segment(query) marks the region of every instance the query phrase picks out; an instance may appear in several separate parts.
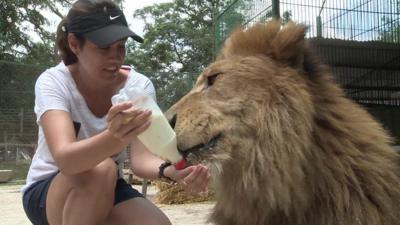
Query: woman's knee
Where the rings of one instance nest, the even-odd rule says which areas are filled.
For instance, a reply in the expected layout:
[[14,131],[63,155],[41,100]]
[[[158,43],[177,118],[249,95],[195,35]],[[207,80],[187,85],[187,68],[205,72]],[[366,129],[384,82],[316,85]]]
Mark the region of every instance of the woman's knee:
[[72,179],[75,185],[82,188],[87,188],[93,191],[114,191],[114,190],[118,176],[118,171],[116,163],[112,159],[108,158],[100,163],[96,166],[88,171],[75,175],[74,175]]

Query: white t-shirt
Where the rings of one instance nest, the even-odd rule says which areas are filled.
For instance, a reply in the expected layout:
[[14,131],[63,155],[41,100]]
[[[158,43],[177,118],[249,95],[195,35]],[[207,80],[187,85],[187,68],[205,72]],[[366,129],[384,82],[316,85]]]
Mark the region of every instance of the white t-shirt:
[[[77,140],[80,140],[91,137],[103,131],[107,128],[106,116],[100,118],[95,116],[88,107],[83,97],[78,90],[75,82],[70,72],[62,61],[60,64],[47,70],[40,75],[36,82],[35,89],[35,104],[34,109],[39,127],[38,134],[38,145],[27,176],[26,184],[22,189],[22,193],[31,185],[36,182],[44,179],[48,177],[59,170],[52,156],[45,138],[40,121],[40,117],[48,110],[62,110],[70,113],[72,119],[74,124],[75,132],[77,136]],[[144,92],[151,96],[156,100],[155,91],[153,84],[146,76],[138,73],[131,68],[125,87],[133,85],[144,90]],[[126,158],[126,151],[122,152],[112,158],[118,163],[123,162]]]

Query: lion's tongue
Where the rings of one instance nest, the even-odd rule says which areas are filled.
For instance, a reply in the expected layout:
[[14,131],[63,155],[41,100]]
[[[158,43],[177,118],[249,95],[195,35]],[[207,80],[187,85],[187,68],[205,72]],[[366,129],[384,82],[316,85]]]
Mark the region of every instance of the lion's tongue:
[[186,158],[182,158],[179,162],[175,163],[174,165],[177,170],[181,170],[185,168],[186,168],[187,162]]

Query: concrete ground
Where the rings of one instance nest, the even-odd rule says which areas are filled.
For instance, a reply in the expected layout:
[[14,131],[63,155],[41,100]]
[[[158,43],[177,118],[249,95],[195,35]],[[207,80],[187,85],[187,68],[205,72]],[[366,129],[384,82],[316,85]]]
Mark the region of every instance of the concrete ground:
[[[6,185],[2,184],[0,187],[0,225],[31,225],[31,224],[25,215],[22,205],[21,195],[20,191],[21,185]],[[203,203],[196,203],[177,205],[158,205],[163,212],[169,217],[173,225],[202,225],[211,224],[206,222],[208,216],[213,206],[213,202],[205,202]],[[149,186],[147,192],[148,197],[150,201],[155,194],[157,192],[153,186]],[[141,191],[140,186],[134,187]]]

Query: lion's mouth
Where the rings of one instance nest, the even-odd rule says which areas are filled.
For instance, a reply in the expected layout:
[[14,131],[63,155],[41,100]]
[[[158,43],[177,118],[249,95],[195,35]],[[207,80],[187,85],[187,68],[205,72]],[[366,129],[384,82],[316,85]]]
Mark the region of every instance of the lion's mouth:
[[215,150],[215,147],[220,139],[222,135],[220,134],[218,134],[218,135],[211,139],[208,143],[204,144],[199,144],[190,148],[182,150],[180,149],[178,149],[181,155],[185,158],[187,158],[189,154],[200,154],[204,152],[209,152]]

